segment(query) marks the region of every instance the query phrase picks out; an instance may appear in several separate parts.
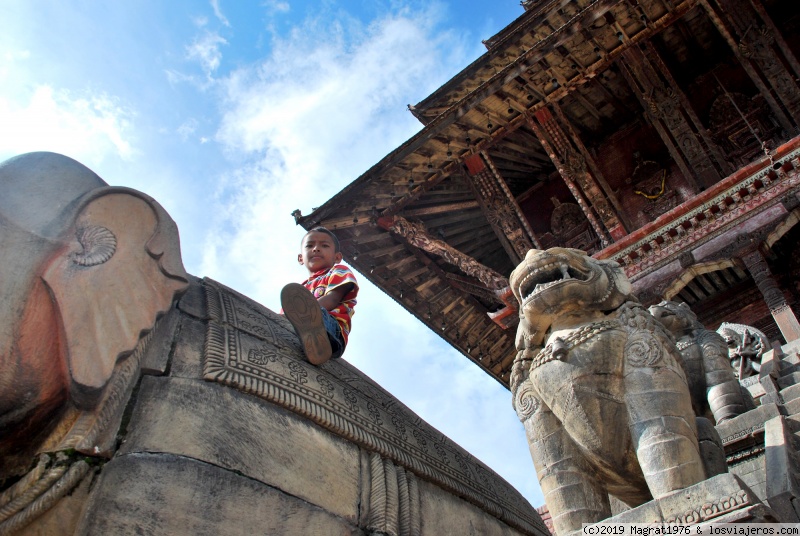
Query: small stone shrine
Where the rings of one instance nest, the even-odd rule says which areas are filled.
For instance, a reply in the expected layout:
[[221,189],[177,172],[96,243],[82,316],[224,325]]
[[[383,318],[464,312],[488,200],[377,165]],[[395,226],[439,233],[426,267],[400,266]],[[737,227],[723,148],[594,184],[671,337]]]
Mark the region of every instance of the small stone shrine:
[[401,536],[455,534],[546,536],[547,530],[539,515],[508,483],[424,421],[342,358],[316,367],[306,361],[292,327],[283,317],[217,282],[188,275],[182,265],[176,225],[156,201],[138,191],[110,186],[79,162],[51,153],[31,153],[0,163],[0,264],[0,535],[126,535],[375,534]]

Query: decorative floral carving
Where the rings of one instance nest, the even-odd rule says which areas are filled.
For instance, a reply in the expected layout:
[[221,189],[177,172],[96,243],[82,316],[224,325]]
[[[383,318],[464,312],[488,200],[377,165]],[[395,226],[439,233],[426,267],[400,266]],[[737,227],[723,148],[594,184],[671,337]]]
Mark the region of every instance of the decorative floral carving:
[[653,335],[647,332],[636,332],[629,338],[625,348],[625,354],[630,364],[637,367],[653,367],[661,360],[662,356],[661,344],[657,341]]
[[290,371],[290,375],[296,382],[300,384],[304,384],[308,382],[308,373],[304,367],[297,362],[291,360],[288,364]]
[[268,349],[265,346],[264,348],[254,349],[250,349],[247,356],[247,360],[252,363],[259,365],[264,365],[268,363],[277,361],[279,357],[277,353]]
[[317,381],[319,384],[323,394],[327,397],[332,397],[335,390],[334,386],[330,380],[320,373],[317,377]]
[[343,388],[343,394],[345,402],[349,409],[357,414],[359,412],[358,399],[353,391],[347,388]]

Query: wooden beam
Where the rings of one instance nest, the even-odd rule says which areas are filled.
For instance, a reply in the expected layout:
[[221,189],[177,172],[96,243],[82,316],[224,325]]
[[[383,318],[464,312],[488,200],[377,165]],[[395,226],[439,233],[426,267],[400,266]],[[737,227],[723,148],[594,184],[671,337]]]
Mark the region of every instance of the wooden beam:
[[479,205],[477,201],[473,200],[456,203],[452,203],[445,205],[440,205],[424,208],[412,209],[403,212],[403,216],[408,217],[429,216],[443,213],[467,210],[478,208]]
[[404,239],[409,245],[440,257],[452,265],[458,267],[461,271],[478,279],[491,289],[499,290],[508,286],[508,282],[506,278],[449,245],[445,242],[430,235],[425,227],[420,224],[411,222],[399,216],[391,218],[381,218],[377,221],[380,226]]

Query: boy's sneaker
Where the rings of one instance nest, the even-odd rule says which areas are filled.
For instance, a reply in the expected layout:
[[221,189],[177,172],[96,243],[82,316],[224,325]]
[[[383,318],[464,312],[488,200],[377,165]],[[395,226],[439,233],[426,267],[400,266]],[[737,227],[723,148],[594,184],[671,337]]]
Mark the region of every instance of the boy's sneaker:
[[308,361],[316,365],[322,364],[332,357],[332,349],[327,332],[323,323],[321,306],[311,293],[303,285],[296,283],[290,283],[281,290],[281,302],[284,314],[293,326],[303,346]]

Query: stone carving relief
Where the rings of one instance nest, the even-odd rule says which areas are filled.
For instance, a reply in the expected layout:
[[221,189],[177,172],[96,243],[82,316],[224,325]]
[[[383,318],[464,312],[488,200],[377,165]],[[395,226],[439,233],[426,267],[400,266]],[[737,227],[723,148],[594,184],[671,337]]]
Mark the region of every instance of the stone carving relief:
[[649,307],[649,312],[673,334],[682,357],[696,414],[711,418],[718,424],[726,421],[754,407],[752,400],[741,388],[728,359],[728,346],[723,338],[716,332],[705,329],[687,304],[668,301]]
[[170,307],[175,296],[187,287],[188,278],[181,261],[177,227],[159,204],[145,194],[125,188],[110,187],[90,170],[72,159],[53,153],[31,153],[0,163],[0,248],[3,252],[0,290],[0,485],[17,480],[0,494],[0,532],[10,531],[45,511],[70,491],[88,473],[91,461],[110,457],[114,451],[116,431],[139,369],[139,356],[149,337],[140,340],[140,334],[150,332],[159,316]]
[[590,253],[599,249],[600,241],[592,230],[588,220],[578,204],[574,203],[562,203],[556,196],[551,198],[555,207],[550,220],[551,234],[545,234],[542,238],[542,243],[544,247],[560,246],[583,250]]
[[631,286],[619,265],[612,261],[598,261],[577,250],[554,248],[545,251],[532,250],[510,276],[511,287],[520,305],[520,321],[516,342],[518,350],[511,375],[512,402],[524,425],[539,480],[557,532],[562,534],[581,529],[582,523],[598,522],[610,515],[609,493],[633,507],[704,480],[705,475],[687,380],[672,335],[631,296]]
[[[395,527],[387,534],[415,534],[413,516],[407,522],[390,516],[386,501],[398,501],[397,494],[390,497],[385,494],[408,493],[413,505],[415,474],[434,482],[523,530],[543,530],[541,521],[526,514],[526,507],[517,493],[497,488],[496,479],[486,480],[487,470],[475,459],[425,423],[376,385],[368,382],[344,360],[334,360],[318,367],[306,362],[292,326],[282,317],[206,277],[203,282],[210,319],[207,325],[203,375],[206,380],[218,382],[273,402],[304,416],[339,436],[354,442],[372,453],[369,461],[374,482],[369,517],[376,530],[382,527]],[[254,351],[264,355],[277,355],[276,359],[249,360]]]
[[364,459],[362,466],[369,474],[369,491],[364,493],[361,505],[365,512],[366,524],[365,528],[376,533],[400,536],[416,536],[421,534],[420,498],[417,480],[414,474],[373,452],[362,451]]
[[728,351],[728,358],[740,381],[759,373],[763,354],[767,352],[771,347],[769,340],[763,332],[751,326],[725,322],[716,330],[725,340]]

